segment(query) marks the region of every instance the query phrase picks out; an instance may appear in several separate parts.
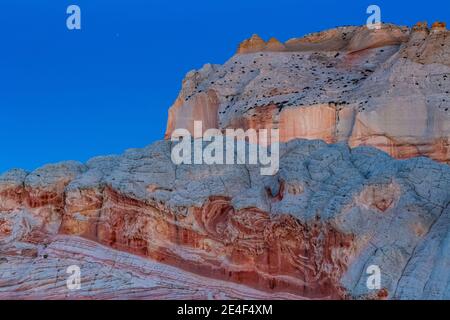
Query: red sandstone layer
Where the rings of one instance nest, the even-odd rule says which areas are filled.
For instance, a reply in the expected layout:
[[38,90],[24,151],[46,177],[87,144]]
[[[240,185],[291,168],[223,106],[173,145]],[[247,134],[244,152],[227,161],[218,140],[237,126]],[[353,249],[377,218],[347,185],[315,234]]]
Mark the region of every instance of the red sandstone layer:
[[[21,235],[22,240],[35,242],[49,235],[55,224],[61,223],[58,233],[86,238],[117,249],[135,254],[204,276],[246,285],[269,292],[289,292],[301,297],[316,298],[342,298],[346,293],[339,287],[339,279],[344,272],[355,248],[350,235],[341,234],[325,223],[318,220],[313,224],[302,223],[294,217],[286,215],[272,216],[257,209],[235,210],[227,198],[213,197],[200,208],[189,208],[187,216],[172,212],[162,205],[150,204],[127,197],[108,187],[103,190],[88,189],[69,192],[65,195],[41,190],[3,190],[1,203],[15,203],[42,222],[39,227]],[[10,235],[12,226],[1,224],[2,238]]]

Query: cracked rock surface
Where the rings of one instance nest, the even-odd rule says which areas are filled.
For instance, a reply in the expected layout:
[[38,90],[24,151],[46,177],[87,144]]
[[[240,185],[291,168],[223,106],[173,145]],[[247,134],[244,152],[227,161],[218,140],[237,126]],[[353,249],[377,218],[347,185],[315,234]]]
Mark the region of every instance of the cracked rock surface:
[[203,121],[203,129],[214,128],[222,129],[229,128],[279,128],[282,142],[298,138],[323,140],[329,143],[346,142],[353,147],[361,145],[373,146],[401,159],[424,155],[441,162],[449,162],[450,114],[450,33],[445,28],[445,24],[434,24],[430,30],[423,23],[411,28],[383,24],[379,30],[369,30],[365,27],[343,27],[313,34],[287,41],[284,45],[272,39],[267,44],[256,35],[241,44],[236,55],[222,65],[206,64],[203,68],[189,72],[184,80],[181,92],[169,111],[166,138],[177,128],[184,128],[193,132],[193,121]]
[[[34,293],[38,297],[71,298],[108,297],[156,297],[158,290],[151,286],[127,285],[122,288],[128,265],[109,261],[123,257],[128,262],[138,256],[160,263],[163,273],[165,264],[196,281],[195,274],[206,277],[232,297],[263,298],[273,297],[326,298],[448,298],[450,293],[448,275],[450,168],[425,157],[397,161],[385,153],[371,147],[350,148],[344,144],[328,144],[319,140],[294,140],[281,145],[280,170],[275,176],[261,176],[258,165],[174,165],[170,160],[171,141],[160,141],[143,149],[128,150],[123,155],[94,158],[86,163],[68,162],[45,166],[30,173],[14,169],[0,176],[0,245],[1,249],[0,278],[0,297],[22,297]],[[95,288],[95,294],[86,292],[64,292],[63,283],[65,269],[76,259],[80,261],[90,275],[85,284]],[[110,268],[117,280],[107,282],[103,276],[93,277],[92,264],[85,259],[94,255],[103,268]],[[381,270],[381,289],[372,291],[367,288],[367,268],[376,264]],[[164,297],[179,297],[179,288],[164,287]],[[55,278],[55,274],[60,274],[53,284],[45,287],[42,283]],[[231,295],[231,283],[243,284]],[[151,265],[148,271],[150,278],[153,273]],[[132,255],[124,256],[115,249]],[[200,289],[208,292],[208,284]]]

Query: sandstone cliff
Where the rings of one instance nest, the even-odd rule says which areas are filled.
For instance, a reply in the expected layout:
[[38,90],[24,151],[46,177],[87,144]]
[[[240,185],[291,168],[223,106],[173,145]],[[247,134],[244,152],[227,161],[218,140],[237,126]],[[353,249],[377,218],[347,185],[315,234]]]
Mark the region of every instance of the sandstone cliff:
[[450,162],[449,137],[450,133],[450,37],[444,23],[434,23],[430,30],[425,23],[420,23],[412,29],[385,24],[378,30],[370,30],[365,27],[344,27],[308,35],[302,38],[292,39],[283,44],[274,38],[266,42],[256,35],[245,41],[239,46],[238,53],[223,65],[206,65],[200,70],[191,72],[187,75],[178,99],[170,111],[166,135],[167,139],[175,128],[186,128],[190,130],[194,120],[204,120],[204,128],[280,128],[282,142],[297,138],[320,139],[330,142],[346,142],[351,146],[366,145],[373,146],[387,152],[395,158],[407,158],[423,154],[441,162]]

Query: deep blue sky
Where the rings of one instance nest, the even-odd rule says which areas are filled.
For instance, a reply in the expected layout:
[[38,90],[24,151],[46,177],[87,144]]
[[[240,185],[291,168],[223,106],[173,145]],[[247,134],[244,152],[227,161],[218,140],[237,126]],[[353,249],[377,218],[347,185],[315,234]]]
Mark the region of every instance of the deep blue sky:
[[[283,41],[307,33],[343,25],[364,24],[367,18],[365,11],[369,4],[377,4],[382,8],[382,21],[411,26],[419,20],[449,20],[450,0],[423,1],[383,1],[257,0],[204,0],[198,1],[138,0],[0,0],[0,172],[15,167],[21,167],[30,170],[47,163],[70,159],[84,161],[95,155],[118,153],[129,147],[142,147],[164,136],[168,108],[176,98],[183,77],[189,70],[200,67],[205,63],[223,63],[233,54],[239,42],[257,32],[265,39],[274,36]],[[82,12],[82,31],[69,31],[66,27],[66,7],[71,4],[80,5]]]

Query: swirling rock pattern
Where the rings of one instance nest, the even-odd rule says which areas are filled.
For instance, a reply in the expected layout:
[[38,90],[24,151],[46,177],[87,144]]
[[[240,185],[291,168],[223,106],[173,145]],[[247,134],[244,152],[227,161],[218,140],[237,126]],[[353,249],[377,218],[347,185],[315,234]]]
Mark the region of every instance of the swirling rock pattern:
[[[86,163],[68,162],[45,166],[30,173],[20,170],[12,170],[0,176],[0,298],[104,299],[127,298],[255,298],[308,299],[349,298],[449,298],[448,266],[450,182],[450,167],[426,158],[395,160],[385,153],[370,147],[349,148],[346,144],[328,144],[318,140],[293,140],[281,145],[280,171],[274,176],[261,176],[258,165],[175,165],[170,161],[171,141],[160,141],[143,149],[132,149],[119,156],[96,157]],[[81,266],[82,290],[71,291],[66,288],[66,268],[74,264]],[[373,290],[366,287],[366,268],[376,264],[381,270],[381,288]]]

